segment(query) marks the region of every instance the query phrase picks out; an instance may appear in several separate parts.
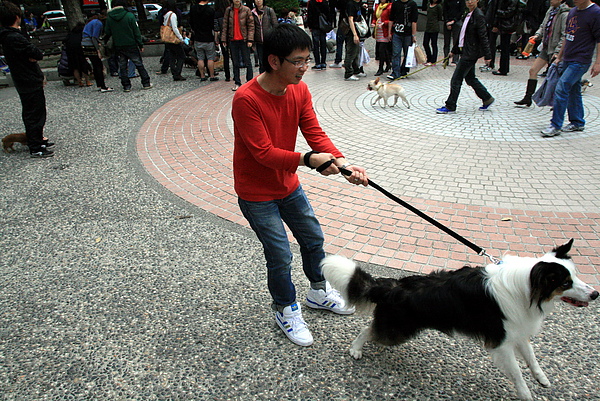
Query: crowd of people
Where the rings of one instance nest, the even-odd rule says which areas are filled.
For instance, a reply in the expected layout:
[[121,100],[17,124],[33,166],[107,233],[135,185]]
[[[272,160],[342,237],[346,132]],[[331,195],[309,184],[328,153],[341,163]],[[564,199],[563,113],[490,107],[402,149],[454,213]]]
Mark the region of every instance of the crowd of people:
[[[444,105],[435,111],[440,114],[453,114],[456,110],[463,81],[473,89],[482,102],[480,110],[488,110],[495,100],[476,75],[477,61],[483,57],[485,61],[478,71],[506,77],[510,71],[510,57],[516,55],[520,59],[535,58],[530,69],[523,99],[513,102],[520,107],[531,107],[537,86],[539,73],[553,63],[560,69],[560,78],[556,85],[556,100],[551,124],[540,133],[546,138],[568,131],[582,131],[585,127],[580,89],[582,76],[591,68],[591,77],[600,73],[600,64],[591,62],[600,38],[600,8],[589,0],[531,0],[525,4],[517,0],[427,0],[420,9],[413,0],[311,0],[301,16],[293,9],[278,13],[262,0],[199,0],[191,6],[186,22],[175,0],[164,0],[158,15],[159,24],[171,29],[179,43],[166,43],[158,74],[167,74],[170,69],[174,82],[187,80],[182,74],[184,63],[191,61],[201,82],[220,80],[215,64],[221,58],[225,82],[233,81],[233,92],[243,85],[241,73],[245,69],[245,82],[250,82],[254,76],[265,72],[264,37],[278,25],[299,25],[310,34],[314,64],[306,67],[320,72],[329,68],[344,68],[345,81],[357,81],[366,76],[363,66],[371,58],[364,46],[366,40],[375,40],[375,59],[379,61],[376,76],[385,74],[389,81],[408,77],[411,66],[407,66],[407,55],[417,42],[417,24],[420,14],[425,16],[422,47],[425,52],[424,67],[432,67],[442,63],[455,67],[450,83],[450,93]],[[143,63],[144,39],[127,0],[113,0],[111,9],[91,15],[85,24],[77,24],[65,38],[64,47],[76,83],[83,87],[92,85],[91,74],[101,94],[114,91],[106,83],[103,58],[108,57],[109,75],[118,76],[124,93],[132,90],[132,77],[140,77],[143,91],[152,88],[151,77]],[[24,114],[24,120],[30,128],[32,154],[52,155],[40,138],[43,113],[36,113],[36,123]],[[27,39],[26,32],[43,27],[30,12],[22,13],[19,8],[19,41]],[[33,93],[19,81],[19,72],[14,72],[23,100]],[[8,64],[16,62],[10,50],[12,44],[6,43],[4,47]],[[443,38],[443,55],[438,59],[438,37],[441,31]],[[30,68],[29,78],[37,77],[26,85],[39,80],[36,68]],[[34,103],[40,105],[44,102],[42,87]],[[5,31],[16,26],[6,18]],[[30,59],[39,59],[39,54],[30,49]],[[564,116],[568,109],[569,124],[563,127]],[[521,52],[529,42],[534,47],[528,52]],[[327,64],[328,53],[335,54],[331,64]],[[500,54],[496,65],[497,49]]]

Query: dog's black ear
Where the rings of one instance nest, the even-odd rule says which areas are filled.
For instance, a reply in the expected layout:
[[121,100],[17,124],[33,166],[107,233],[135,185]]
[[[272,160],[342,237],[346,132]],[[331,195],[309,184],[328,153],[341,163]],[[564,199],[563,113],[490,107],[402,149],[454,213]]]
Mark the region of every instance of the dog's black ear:
[[530,305],[536,304],[541,311],[541,304],[545,301],[549,300],[556,289],[563,285],[564,282],[570,277],[570,273],[565,267],[558,263],[552,262],[539,262],[534,265],[530,273],[530,280],[531,292]]
[[567,255],[571,248],[574,241],[572,238],[569,242],[553,249],[553,251],[555,254],[556,258],[561,259],[570,259],[570,256]]

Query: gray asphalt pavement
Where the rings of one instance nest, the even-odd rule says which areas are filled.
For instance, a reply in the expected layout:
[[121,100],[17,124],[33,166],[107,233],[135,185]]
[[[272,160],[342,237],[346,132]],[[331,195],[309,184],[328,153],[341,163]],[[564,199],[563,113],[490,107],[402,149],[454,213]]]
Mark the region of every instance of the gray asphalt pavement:
[[[187,82],[173,82],[169,76],[153,76],[159,60],[152,58],[145,61],[156,88],[143,92],[137,79],[132,93],[122,93],[115,77],[108,80],[117,91],[103,95],[90,88],[64,87],[59,81],[47,84],[48,111],[47,134],[55,143],[56,157],[42,160],[30,159],[26,149],[0,156],[0,395],[3,400],[483,400],[513,400],[516,393],[506,377],[497,370],[482,347],[469,340],[428,332],[401,347],[386,348],[367,343],[364,359],[355,362],[348,353],[349,344],[369,320],[366,316],[339,316],[305,308],[305,317],[316,339],[313,347],[301,348],[288,341],[273,322],[261,247],[251,232],[187,204],[155,182],[140,165],[135,148],[135,137],[141,125],[158,106],[202,84],[192,77]],[[524,373],[536,400],[600,400],[600,301],[579,309],[560,304],[533,343],[541,364],[553,386],[546,389],[534,384],[529,373]],[[0,135],[22,131],[20,104],[13,89],[1,89]],[[296,251],[294,275],[301,298],[309,287],[299,265],[300,257]],[[401,276],[403,272],[367,264],[366,269],[379,276]]]

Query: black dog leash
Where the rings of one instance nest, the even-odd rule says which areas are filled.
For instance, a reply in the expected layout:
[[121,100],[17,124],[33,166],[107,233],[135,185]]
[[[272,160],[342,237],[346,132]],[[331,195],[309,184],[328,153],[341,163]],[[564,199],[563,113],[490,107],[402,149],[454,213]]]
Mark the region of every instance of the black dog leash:
[[[486,250],[480,247],[439,222],[386,190],[371,180],[368,180],[368,185],[376,189],[386,196],[409,210],[451,236],[474,251],[479,255],[488,257],[493,264],[500,264],[501,260],[498,259],[486,252]],[[333,163],[333,159],[316,168],[319,172],[323,171]],[[348,176],[352,174],[352,171],[339,166],[338,168],[342,174]]]

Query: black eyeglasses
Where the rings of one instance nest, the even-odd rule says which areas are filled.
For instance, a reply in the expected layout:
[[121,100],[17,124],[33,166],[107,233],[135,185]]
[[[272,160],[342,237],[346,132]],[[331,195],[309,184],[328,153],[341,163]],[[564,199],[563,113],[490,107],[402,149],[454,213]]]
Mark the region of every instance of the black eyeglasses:
[[292,64],[298,69],[300,69],[306,66],[308,66],[311,61],[310,57],[304,60],[299,60],[293,61],[288,59],[284,57],[283,59],[291,64]]

